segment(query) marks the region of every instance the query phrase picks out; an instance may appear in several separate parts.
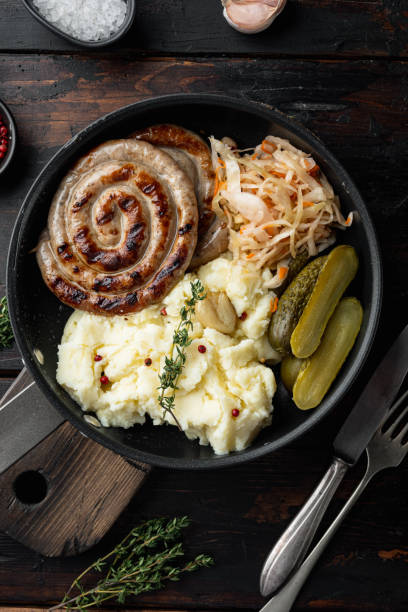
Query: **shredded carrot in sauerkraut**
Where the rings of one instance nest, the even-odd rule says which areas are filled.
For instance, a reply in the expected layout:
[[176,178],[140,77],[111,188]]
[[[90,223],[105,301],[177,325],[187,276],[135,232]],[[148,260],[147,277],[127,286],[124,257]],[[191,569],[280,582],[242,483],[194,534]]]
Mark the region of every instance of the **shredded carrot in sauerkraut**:
[[335,242],[333,228],[345,229],[352,223],[352,212],[345,221],[340,209],[339,200],[330,184],[312,157],[292,145],[286,140],[268,135],[256,148],[243,151],[231,148],[227,143],[211,137],[212,159],[217,178],[213,201],[213,209],[226,217],[229,229],[229,248],[234,258],[254,262],[258,268],[267,266],[277,271],[270,284],[271,288],[279,286],[286,276],[289,259],[306,249],[311,257]]

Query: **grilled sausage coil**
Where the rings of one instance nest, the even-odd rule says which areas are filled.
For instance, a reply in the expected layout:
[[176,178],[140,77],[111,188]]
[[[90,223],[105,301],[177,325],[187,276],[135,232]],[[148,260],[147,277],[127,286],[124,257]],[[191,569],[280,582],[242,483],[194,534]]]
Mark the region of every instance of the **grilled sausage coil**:
[[200,136],[182,127],[171,124],[157,124],[137,131],[132,134],[133,138],[141,139],[159,147],[173,157],[178,164],[191,179],[194,185],[199,209],[198,242],[189,269],[193,269],[217,257],[228,248],[228,233],[227,224],[217,217],[212,209],[212,204],[215,176],[212,164],[211,154],[208,146]]
[[103,315],[115,315],[136,312],[162,299],[180,279],[189,265],[196,245],[198,220],[197,203],[192,182],[178,164],[164,151],[146,142],[134,139],[122,139],[104,143],[79,160],[63,180],[54,198],[50,209],[47,228],[42,232],[37,250],[37,260],[46,284],[61,301],[70,306]]

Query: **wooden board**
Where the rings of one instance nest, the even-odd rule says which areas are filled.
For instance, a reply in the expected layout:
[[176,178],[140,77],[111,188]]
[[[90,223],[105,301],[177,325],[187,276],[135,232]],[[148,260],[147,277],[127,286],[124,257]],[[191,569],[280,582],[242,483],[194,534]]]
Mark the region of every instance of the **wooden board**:
[[[150,0],[136,3],[136,16],[134,24],[126,38],[119,42],[113,52],[120,48],[139,53],[182,54],[249,54],[303,56],[394,56],[406,57],[408,50],[407,28],[408,18],[402,1],[390,0],[289,0],[285,9],[268,30],[256,36],[243,35],[229,27],[222,15],[221,0]],[[14,0],[2,0],[0,7],[0,51],[25,50],[54,50],[82,51],[63,39],[56,36],[34,20],[21,3]]]
[[150,466],[146,466],[144,471],[138,470],[118,455],[81,435],[78,430],[66,422],[0,476],[0,529],[18,541],[48,557],[78,555],[95,545],[105,534],[138,490],[150,471]]
[[[32,388],[33,380],[25,368],[0,399],[0,412],[5,407],[5,414],[18,419],[11,424],[7,419],[2,419],[3,429],[1,434],[3,458],[7,460],[0,475],[0,529],[21,543],[48,557],[78,555],[95,545],[106,533],[149,475],[151,467],[144,464],[132,465],[120,456],[89,439],[58,415],[39,391],[37,395],[31,394],[23,404],[18,404],[26,389]],[[37,430],[38,418],[45,423],[39,436]],[[12,444],[4,434],[8,423]],[[21,445],[28,435],[31,446]],[[26,432],[22,431],[24,421],[26,425]]]

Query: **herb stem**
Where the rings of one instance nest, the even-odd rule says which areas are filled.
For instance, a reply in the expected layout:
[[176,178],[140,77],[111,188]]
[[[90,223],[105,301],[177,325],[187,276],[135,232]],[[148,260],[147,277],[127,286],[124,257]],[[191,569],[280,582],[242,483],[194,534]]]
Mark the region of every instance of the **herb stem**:
[[[195,306],[197,302],[205,299],[206,295],[204,288],[200,280],[198,279],[190,284],[192,297],[185,300],[184,306],[180,309],[180,320],[173,334],[173,339],[169,357],[165,357],[165,362],[162,373],[159,376],[160,383],[158,401],[164,412],[163,416],[167,412],[171,415],[180,430],[182,429],[178,420],[174,413],[175,403],[175,393],[178,388],[178,383],[186,361],[186,354],[185,349],[191,344],[192,340],[189,336],[189,331],[193,331],[193,325],[192,318],[195,313]],[[170,389],[170,394],[165,393]],[[175,351],[177,354],[175,358]]]
[[[86,610],[94,606],[98,606],[104,601],[115,599],[120,604],[124,603],[127,597],[162,588],[165,582],[171,580],[177,580],[184,572],[188,572],[211,565],[213,561],[209,556],[199,555],[193,560],[182,566],[174,565],[174,561],[179,557],[184,555],[181,542],[174,542],[180,537],[182,529],[189,525],[187,516],[173,519],[154,519],[145,522],[135,528],[110,552],[96,561],[76,578],[60,603],[49,608],[49,612],[53,612],[65,608],[69,610]],[[85,589],[80,581],[91,571],[101,572],[111,557],[114,559],[106,569],[105,574],[94,587]],[[78,591],[77,596],[71,592],[74,588]]]
[[7,348],[12,345],[13,337],[13,333],[10,320],[6,295],[0,301],[0,349]]
[[[66,598],[75,586],[78,588],[79,581],[93,568],[93,564],[84,570],[73,582],[69,588],[65,596]],[[114,549],[104,556],[99,559],[99,563],[102,563],[114,554],[115,554],[116,549]],[[59,609],[57,608],[50,608],[50,610]],[[127,539],[130,535],[129,533],[128,535],[125,539]],[[124,540],[120,543],[123,544]],[[68,603],[70,602],[64,602],[66,603],[64,604]],[[78,597],[74,598],[75,599]]]

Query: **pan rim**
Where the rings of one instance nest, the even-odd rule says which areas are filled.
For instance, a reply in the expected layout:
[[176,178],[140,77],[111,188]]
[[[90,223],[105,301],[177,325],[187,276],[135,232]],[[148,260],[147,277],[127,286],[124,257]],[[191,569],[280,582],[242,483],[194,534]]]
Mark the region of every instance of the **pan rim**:
[[[46,397],[57,410],[86,436],[130,460],[173,469],[217,469],[255,460],[293,442],[309,431],[328,415],[350,389],[361,370],[369,354],[378,326],[381,309],[383,279],[380,250],[375,228],[367,208],[354,182],[340,163],[313,132],[285,114],[269,105],[248,99],[236,99],[220,94],[186,94],[165,95],[147,99],[129,104],[104,115],[88,125],[61,147],[45,165],[32,184],[19,211],[13,230],[8,253],[7,272],[7,291],[11,322],[18,347],[24,363]],[[116,442],[69,411],[47,383],[38,365],[33,358],[31,350],[17,323],[18,299],[17,277],[14,273],[20,235],[26,215],[35,207],[36,201],[33,197],[51,165],[59,162],[63,165],[64,154],[85,137],[130,111],[135,110],[135,114],[141,114],[145,110],[159,109],[170,105],[190,104],[219,106],[254,114],[268,120],[272,120],[302,137],[316,151],[325,158],[327,166],[331,168],[347,190],[353,202],[358,202],[358,209],[362,215],[369,252],[369,263],[372,273],[372,281],[370,310],[364,337],[348,373],[340,386],[324,404],[323,409],[317,407],[308,419],[277,439],[257,448],[251,446],[244,450],[226,455],[196,459],[167,457],[138,450],[121,442]]]

